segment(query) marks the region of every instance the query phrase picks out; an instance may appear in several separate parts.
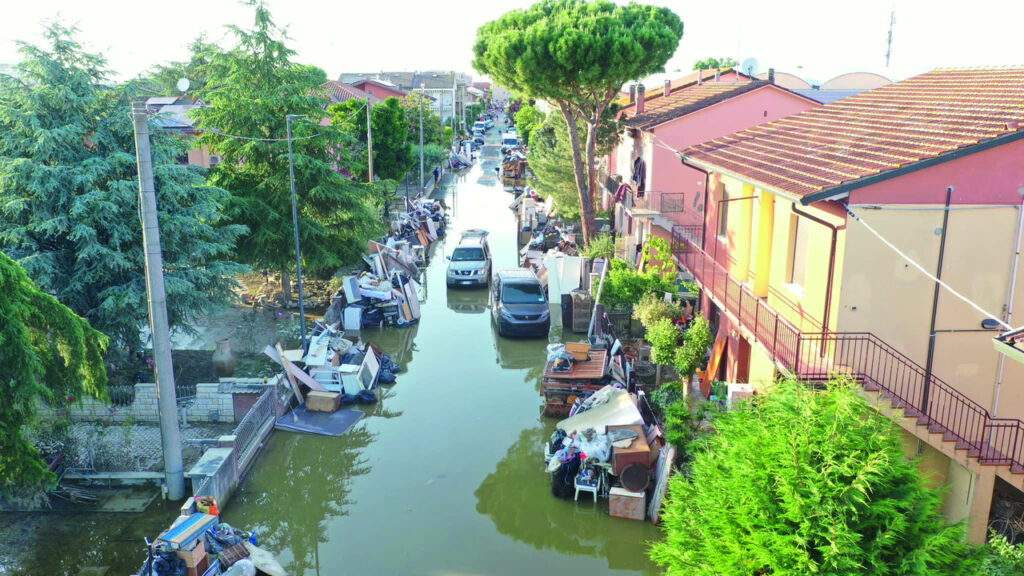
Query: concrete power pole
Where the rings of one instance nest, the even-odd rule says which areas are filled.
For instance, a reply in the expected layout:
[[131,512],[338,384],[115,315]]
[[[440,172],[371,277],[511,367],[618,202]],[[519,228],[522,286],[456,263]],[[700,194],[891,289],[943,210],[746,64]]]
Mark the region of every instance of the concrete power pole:
[[372,136],[372,125],[371,102],[368,97],[366,106],[367,120],[367,133],[368,155],[368,173],[369,177],[368,180],[371,184],[374,179],[373,145]]
[[178,424],[176,396],[173,371],[159,229],[153,174],[147,111],[143,102],[133,104],[133,119],[140,190],[140,212],[142,223],[149,313],[155,365],[154,373],[157,386],[158,405],[167,495],[170,500],[182,500],[185,496],[185,488],[181,440]]
[[423,119],[423,102],[425,98],[425,84],[421,83],[420,115],[420,120],[419,124],[420,132],[420,192],[422,192],[424,185],[424,152],[423,148],[424,144]]
[[[298,115],[286,115],[286,125],[289,154],[290,182],[292,207],[293,225],[294,229],[297,269],[297,277],[299,296],[300,324],[301,343],[300,348],[304,349],[306,342],[306,320],[304,312],[304,297],[302,275],[300,238],[297,213],[297,201],[295,189],[293,148],[292,142],[292,131],[291,127],[293,118],[302,117]],[[290,300],[290,294],[288,294],[286,299]]]

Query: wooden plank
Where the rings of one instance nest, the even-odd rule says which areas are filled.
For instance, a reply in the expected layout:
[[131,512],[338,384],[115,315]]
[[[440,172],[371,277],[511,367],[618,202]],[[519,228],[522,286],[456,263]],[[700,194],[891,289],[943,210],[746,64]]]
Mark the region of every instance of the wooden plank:
[[711,384],[718,372],[727,343],[728,333],[726,326],[727,322],[722,322],[716,338],[711,357],[707,368],[702,375],[699,384],[702,395],[706,398],[710,398]]
[[607,350],[592,350],[590,353],[590,361],[576,362],[573,366],[572,372],[556,372],[552,370],[552,362],[547,364],[544,374],[544,379],[569,380],[600,380],[604,376],[606,367],[605,363],[607,355]]
[[284,368],[287,377],[300,404],[305,401],[300,389],[292,372],[290,369],[291,363],[284,355],[280,344],[275,344],[274,348],[281,363]]

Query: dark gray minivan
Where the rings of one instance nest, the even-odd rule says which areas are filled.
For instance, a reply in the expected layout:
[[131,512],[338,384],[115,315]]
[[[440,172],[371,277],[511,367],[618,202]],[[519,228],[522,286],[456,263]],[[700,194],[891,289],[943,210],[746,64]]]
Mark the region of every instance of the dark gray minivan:
[[534,273],[526,269],[499,269],[493,276],[490,295],[492,317],[496,324],[499,336],[529,336],[542,337],[547,336],[550,328],[550,313],[544,288]]

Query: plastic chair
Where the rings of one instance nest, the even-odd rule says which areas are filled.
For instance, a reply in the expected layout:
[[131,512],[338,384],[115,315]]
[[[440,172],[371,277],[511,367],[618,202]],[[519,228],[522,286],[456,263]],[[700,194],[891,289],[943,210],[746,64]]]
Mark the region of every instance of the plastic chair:
[[593,493],[593,501],[596,503],[602,484],[602,476],[599,471],[590,469],[591,473],[589,481],[581,481],[581,477],[584,473],[583,469],[574,479],[575,494],[574,499],[577,502],[580,491]]

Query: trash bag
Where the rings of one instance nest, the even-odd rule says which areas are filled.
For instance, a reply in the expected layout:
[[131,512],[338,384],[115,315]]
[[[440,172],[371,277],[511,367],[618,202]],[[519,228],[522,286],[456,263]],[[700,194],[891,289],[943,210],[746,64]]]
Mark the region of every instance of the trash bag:
[[154,576],[187,576],[187,566],[184,560],[176,556],[175,552],[162,552],[153,560],[153,570]]
[[578,454],[574,454],[567,462],[563,462],[557,471],[551,474],[551,487],[553,496],[565,499],[569,499],[573,497],[575,492],[574,487],[574,479],[579,471],[581,465],[581,461]]
[[357,401],[356,395],[346,393],[342,393],[340,399],[341,405],[354,405]]
[[561,343],[553,343],[546,346],[547,358],[548,361],[552,361],[556,358],[559,353],[565,353],[565,344]]
[[378,399],[376,394],[371,390],[362,390],[355,395],[356,403],[363,404],[371,404],[376,403]]
[[221,576],[256,576],[256,568],[253,562],[247,558],[243,558],[234,563],[227,571],[223,572]]
[[398,374],[404,372],[404,368],[395,362],[393,357],[386,353],[382,355],[381,362],[381,368],[386,369],[390,371],[394,374]]
[[550,438],[549,447],[549,453],[554,454],[559,450],[563,448],[564,444],[563,442],[567,435],[565,431],[557,428]]
[[378,381],[383,384],[394,384],[397,380],[394,374],[388,369],[382,367],[378,374]]

